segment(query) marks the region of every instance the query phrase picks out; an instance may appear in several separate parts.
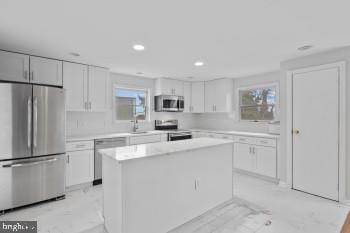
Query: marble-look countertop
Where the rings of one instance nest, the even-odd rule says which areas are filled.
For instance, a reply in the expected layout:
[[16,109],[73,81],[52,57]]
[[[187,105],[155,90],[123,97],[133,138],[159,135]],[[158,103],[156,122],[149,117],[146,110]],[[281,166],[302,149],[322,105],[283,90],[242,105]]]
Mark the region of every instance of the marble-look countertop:
[[128,146],[124,147],[120,147],[108,149],[103,149],[99,151],[102,155],[110,157],[119,162],[156,156],[163,155],[167,155],[172,154],[177,152],[181,152],[199,149],[226,144],[231,144],[234,142],[231,140],[222,139],[204,138],[196,138],[194,139],[182,140],[178,141],[162,142],[146,144]]
[[215,133],[222,134],[235,135],[246,136],[257,137],[272,138],[277,139],[281,136],[280,135],[267,133],[251,132],[247,131],[224,131],[205,129],[191,129],[192,132],[202,132]]
[[145,136],[161,134],[166,134],[167,132],[168,131],[153,130],[151,131],[146,131],[146,133],[141,133],[137,134],[130,132],[119,133],[105,134],[96,134],[82,135],[72,136],[68,136],[66,140],[67,142],[82,141],[86,141],[90,140],[108,138],[127,137]]

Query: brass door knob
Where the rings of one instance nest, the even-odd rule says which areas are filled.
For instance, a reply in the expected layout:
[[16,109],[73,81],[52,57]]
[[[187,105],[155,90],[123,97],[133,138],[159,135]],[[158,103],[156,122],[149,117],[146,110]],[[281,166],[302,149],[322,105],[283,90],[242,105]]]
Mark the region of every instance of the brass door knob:
[[292,130],[292,134],[300,134],[300,131],[298,130]]

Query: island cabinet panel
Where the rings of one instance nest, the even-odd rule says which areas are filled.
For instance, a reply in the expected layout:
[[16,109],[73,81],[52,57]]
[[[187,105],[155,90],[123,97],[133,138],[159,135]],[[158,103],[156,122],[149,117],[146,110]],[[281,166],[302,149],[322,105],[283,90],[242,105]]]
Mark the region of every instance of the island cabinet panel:
[[171,230],[223,203],[232,199],[233,195],[232,158],[233,144],[223,144],[218,146],[206,147],[194,150],[166,154],[143,159],[135,159],[119,163],[108,156],[104,156],[104,205],[105,226],[108,232],[119,233],[138,233],[142,232],[163,233]]

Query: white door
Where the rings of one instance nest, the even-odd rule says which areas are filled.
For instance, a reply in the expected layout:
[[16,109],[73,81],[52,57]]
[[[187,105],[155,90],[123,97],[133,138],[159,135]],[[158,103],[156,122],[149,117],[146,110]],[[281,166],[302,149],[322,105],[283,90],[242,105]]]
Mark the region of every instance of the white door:
[[184,91],[184,112],[187,113],[191,112],[191,83],[189,82],[184,82],[184,89],[183,87]]
[[0,80],[8,81],[23,82],[29,82],[29,56],[15,53],[0,51]]
[[62,67],[63,66],[62,61],[44,58],[31,56],[30,59],[30,71],[31,83],[44,84],[58,86],[62,86],[63,84]]
[[87,106],[86,107],[87,97],[87,92],[88,70],[87,65],[78,64],[74,63],[64,62],[63,67],[64,87],[66,90],[66,111],[85,111]]
[[256,172],[260,174],[274,178],[278,177],[277,176],[277,170],[276,166],[277,166],[276,148],[270,147],[259,146],[255,146],[254,149],[254,153],[256,157]]
[[67,156],[66,177],[66,186],[70,186],[75,185],[91,182],[93,181],[94,171],[94,150],[81,150],[83,151],[79,151],[67,152]]
[[191,98],[192,112],[195,113],[203,113],[204,111],[204,82],[192,82],[191,87]]
[[338,146],[339,136],[338,132],[339,128],[339,73],[337,68],[332,68],[302,73],[293,75],[293,188],[302,191],[334,200],[338,200],[338,168],[339,155]]
[[205,82],[205,112],[213,112],[215,111],[216,95],[216,82],[214,79],[213,81],[209,81]]
[[233,163],[234,168],[236,168],[248,171],[252,171],[253,169],[253,160],[251,152],[252,152],[251,146],[248,144],[239,143],[235,143],[234,146],[234,154],[233,152],[234,160],[234,165]]
[[109,75],[109,70],[104,68],[89,66],[89,85],[88,83],[89,90],[88,94],[89,104],[89,110],[92,111],[101,112],[106,111],[107,107],[107,83]]

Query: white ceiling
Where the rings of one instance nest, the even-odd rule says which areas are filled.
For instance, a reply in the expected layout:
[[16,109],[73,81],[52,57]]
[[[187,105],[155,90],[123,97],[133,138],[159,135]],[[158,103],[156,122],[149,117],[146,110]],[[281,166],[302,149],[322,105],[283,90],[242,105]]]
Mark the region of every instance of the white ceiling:
[[[209,79],[219,77],[236,77],[279,69],[279,63],[284,60],[350,44],[350,32],[349,28],[350,16],[350,0],[171,0],[28,0],[1,0],[0,13],[0,48],[3,49],[105,66],[116,72],[134,74],[142,71],[146,77],[162,77],[185,78],[193,75],[196,79]],[[296,48],[310,43],[315,47],[309,51],[299,52]],[[143,44],[147,49],[142,52],[132,51],[133,44]],[[193,62],[200,60],[206,64],[202,67],[194,67]],[[72,57],[68,52],[76,52],[82,55],[78,58]]]

